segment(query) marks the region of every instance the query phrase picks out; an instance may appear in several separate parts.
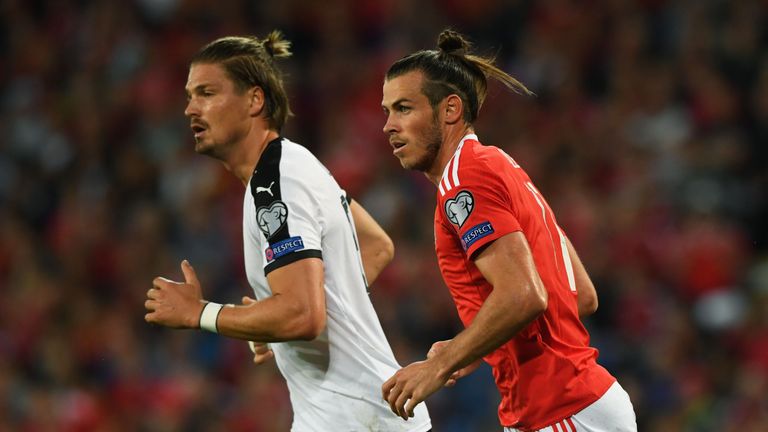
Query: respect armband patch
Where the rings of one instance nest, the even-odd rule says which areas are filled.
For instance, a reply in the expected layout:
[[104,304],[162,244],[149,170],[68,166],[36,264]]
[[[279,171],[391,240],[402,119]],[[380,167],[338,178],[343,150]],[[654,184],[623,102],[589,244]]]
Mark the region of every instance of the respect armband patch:
[[494,230],[490,222],[486,221],[472,227],[467,230],[461,237],[461,241],[464,251],[468,250],[475,242],[484,237],[494,233]]
[[271,262],[292,252],[304,249],[304,244],[302,239],[300,236],[296,236],[271,244],[265,251],[265,255],[267,262]]

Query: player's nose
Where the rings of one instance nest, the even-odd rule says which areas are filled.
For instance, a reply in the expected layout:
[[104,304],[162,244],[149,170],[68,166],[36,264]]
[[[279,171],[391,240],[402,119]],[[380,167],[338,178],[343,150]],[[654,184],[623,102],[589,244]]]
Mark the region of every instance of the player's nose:
[[398,131],[398,127],[394,120],[393,121],[393,117],[391,114],[387,116],[387,119],[383,127],[383,132],[388,135],[389,135]]
[[200,113],[198,105],[195,103],[195,99],[191,97],[188,101],[184,111],[185,116],[190,118],[195,117],[199,117]]

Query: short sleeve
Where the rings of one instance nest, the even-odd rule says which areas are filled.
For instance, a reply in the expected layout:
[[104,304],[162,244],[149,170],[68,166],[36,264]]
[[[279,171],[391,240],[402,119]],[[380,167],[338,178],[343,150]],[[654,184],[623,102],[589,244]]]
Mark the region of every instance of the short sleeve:
[[297,175],[283,175],[279,176],[261,175],[252,177],[250,186],[253,197],[256,224],[264,239],[262,251],[265,275],[278,268],[305,258],[322,258],[321,240],[322,230],[320,223],[320,207],[310,190],[308,184]]
[[521,230],[520,223],[515,215],[510,197],[507,181],[500,176],[502,171],[489,169],[484,165],[476,161],[475,163],[464,163],[465,167],[459,173],[457,177],[460,181],[455,183],[450,190],[443,189],[445,193],[439,196],[439,203],[441,215],[459,238],[461,245],[468,257],[472,257],[482,247],[507,234]]

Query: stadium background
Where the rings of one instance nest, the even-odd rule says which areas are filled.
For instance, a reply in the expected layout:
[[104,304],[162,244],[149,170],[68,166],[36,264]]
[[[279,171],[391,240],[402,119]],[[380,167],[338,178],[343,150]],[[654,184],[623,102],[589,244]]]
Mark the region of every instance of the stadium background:
[[[499,64],[525,82],[539,96],[523,99],[494,86],[476,126],[482,142],[503,147],[526,168],[551,204],[594,278],[601,300],[599,311],[586,321],[602,363],[618,377],[633,399],[641,431],[768,431],[768,146],[768,25],[765,1],[664,0],[424,1],[389,0],[265,1],[140,0],[119,2],[3,0],[0,4],[0,423],[0,431],[286,431],[291,415],[285,386],[273,365],[253,367],[246,344],[194,331],[170,331],[144,323],[143,299],[154,275],[181,278],[177,263],[185,257],[195,265],[209,299],[230,303],[249,293],[243,274],[241,237],[241,186],[215,162],[196,155],[183,110],[188,58],[203,44],[225,34],[258,34],[281,28],[294,44],[294,57],[283,63],[295,114],[284,134],[314,151],[355,199],[363,203],[395,239],[397,257],[372,288],[372,299],[401,364],[422,358],[433,341],[451,337],[459,328],[454,308],[437,270],[433,252],[434,187],[419,175],[401,170],[380,131],[385,119],[379,106],[383,71],[392,61],[413,50],[434,47],[437,33],[448,25],[468,35],[485,54],[497,54]],[[487,368],[427,400],[436,431],[499,431],[494,411],[499,400]]]

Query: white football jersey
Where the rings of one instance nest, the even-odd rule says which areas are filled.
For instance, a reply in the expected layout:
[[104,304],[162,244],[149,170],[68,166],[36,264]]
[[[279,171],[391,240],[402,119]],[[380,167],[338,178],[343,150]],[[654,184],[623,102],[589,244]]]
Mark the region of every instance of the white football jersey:
[[425,405],[420,403],[415,412],[415,417],[405,421],[395,415],[381,395],[381,385],[400,368],[387,341],[369,297],[353,221],[346,195],[325,167],[305,148],[284,138],[277,138],[267,145],[255,169],[244,196],[243,225],[245,264],[248,280],[259,300],[272,295],[266,276],[271,271],[301,259],[312,257],[322,258],[324,265],[327,326],[319,337],[311,341],[293,341],[270,344],[278,366],[288,385],[294,415],[292,431],[327,431],[331,432],[362,431],[427,431],[432,427]]

